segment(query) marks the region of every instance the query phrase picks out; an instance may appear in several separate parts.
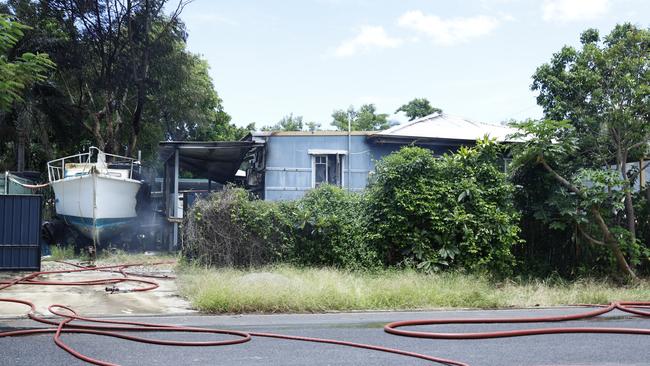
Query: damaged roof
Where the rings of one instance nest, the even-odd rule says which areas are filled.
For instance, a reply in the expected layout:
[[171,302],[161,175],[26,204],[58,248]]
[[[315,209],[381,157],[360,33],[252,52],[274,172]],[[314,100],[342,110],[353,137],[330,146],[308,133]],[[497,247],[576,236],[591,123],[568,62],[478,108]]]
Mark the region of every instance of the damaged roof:
[[492,138],[496,138],[498,142],[516,142],[508,136],[516,132],[516,129],[508,126],[496,125],[480,122],[473,121],[461,117],[444,114],[434,114],[402,124],[374,134],[370,137],[374,139],[411,139],[475,141],[487,135]]

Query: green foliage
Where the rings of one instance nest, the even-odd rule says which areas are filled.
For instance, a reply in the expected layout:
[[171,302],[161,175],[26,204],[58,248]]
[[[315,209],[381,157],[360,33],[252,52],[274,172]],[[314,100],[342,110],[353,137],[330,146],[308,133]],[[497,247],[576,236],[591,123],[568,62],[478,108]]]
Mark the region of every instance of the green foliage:
[[[582,239],[596,247],[582,251],[581,260],[574,272],[581,272],[580,268],[586,268],[590,271],[611,272],[622,265],[616,260],[616,251],[620,251],[632,265],[638,264],[644,254],[639,242],[630,233],[622,219],[627,215],[625,204],[626,196],[632,192],[628,181],[622,177],[620,171],[605,166],[587,167],[575,158],[580,152],[580,137],[575,128],[567,121],[541,120],[543,121],[527,121],[516,125],[520,130],[514,137],[523,140],[512,149],[515,156],[511,169],[513,181],[523,185],[524,191],[528,192],[526,201],[520,201],[520,205],[525,202],[527,211],[537,220],[546,224],[549,229],[561,231],[571,228],[575,229],[577,235],[571,239],[575,241]],[[547,175],[543,185],[534,182],[530,177],[532,167],[538,165],[544,169],[535,170],[535,174]],[[598,223],[601,219],[605,225],[606,230]]]
[[152,79],[156,80],[151,91],[153,103],[148,103],[146,113],[147,119],[164,128],[164,140],[181,141],[203,141],[208,140],[218,116],[218,111],[222,109],[221,100],[214,89],[214,85],[210,76],[208,63],[198,55],[187,52],[184,43],[178,40],[171,40],[174,50],[165,55],[163,60],[153,65],[151,71]]
[[211,266],[254,266],[274,262],[281,258],[280,245],[284,244],[284,235],[289,226],[280,207],[272,202],[256,200],[252,200],[248,192],[242,189],[229,186],[222,191],[214,193],[207,199],[201,199],[197,200],[185,218],[182,230],[182,256],[201,264]]
[[526,121],[517,125],[521,131],[518,135],[523,141],[515,148],[513,171],[526,170],[531,166],[539,164],[552,179],[553,188],[544,201],[536,204],[538,217],[553,218],[552,228],[575,227],[581,237],[595,246],[607,247],[620,271],[630,277],[634,277],[634,264],[640,262],[643,252],[637,239],[637,218],[632,190],[639,176],[638,171],[628,171],[627,164],[648,155],[650,145],[650,126],[647,122],[650,115],[650,30],[639,28],[630,24],[622,24],[615,27],[610,34],[601,40],[597,30],[589,29],[581,35],[582,49],[565,47],[553,56],[550,62],[539,67],[533,76],[532,89],[539,92],[538,104],[544,108],[545,121]]
[[333,120],[331,125],[339,130],[344,131],[348,131],[348,124],[350,124],[352,131],[370,131],[387,129],[390,125],[387,119],[388,115],[382,113],[380,114],[376,113],[376,108],[374,104],[365,104],[360,107],[358,111],[351,105],[347,110],[335,110],[332,115]]
[[329,185],[322,185],[317,188],[308,192],[303,198],[297,201],[294,207],[295,238],[291,252],[293,257],[291,262],[304,265],[315,265],[338,266],[348,268],[372,268],[378,264],[375,252],[366,247],[363,236],[362,198],[359,194],[349,193],[341,188]]
[[404,112],[410,121],[436,113],[443,113],[442,109],[431,106],[429,101],[425,98],[416,98],[405,104],[397,109],[395,113]]
[[413,265],[426,270],[437,270],[447,268],[463,268],[471,270],[490,270],[504,274],[509,273],[515,262],[510,249],[519,242],[517,221],[519,217],[512,205],[513,186],[507,182],[499,159],[500,149],[496,143],[486,138],[480,141],[475,148],[462,148],[458,153],[444,156],[439,159],[434,158],[429,150],[415,147],[406,147],[380,161],[376,169],[376,174],[369,187],[367,209],[368,239],[381,255],[384,262],[390,265]]
[[[255,126],[238,127],[232,123],[209,75],[207,62],[199,56],[186,50],[187,33],[176,6],[168,7],[169,0],[114,2],[103,0],[72,2],[65,0],[0,2],[0,10],[30,27],[21,29],[25,36],[12,49],[12,54],[48,54],[58,66],[56,72],[47,80],[24,90],[24,103],[15,104],[0,120],[0,165],[8,169],[16,169],[12,156],[19,150],[25,150],[28,169],[41,169],[45,161],[79,152],[91,145],[99,146],[109,151],[134,155],[141,149],[144,161],[151,164],[157,161],[157,142],[167,140],[239,140]],[[101,25],[101,33],[93,25]]]
[[210,140],[217,141],[237,141],[241,139],[251,132],[255,130],[255,124],[251,123],[244,127],[239,127],[233,123],[230,122],[231,118],[228,114],[222,111],[218,111],[216,122],[211,132]]
[[302,116],[295,116],[295,118],[292,113],[289,115],[284,117],[275,125],[267,128],[263,128],[263,130],[276,131],[301,131],[303,128],[303,120]]
[[303,199],[289,202],[274,202],[254,199],[242,188],[227,187],[224,191],[213,194],[208,200],[199,200],[188,214],[183,230],[183,255],[200,263],[209,265],[250,266],[279,262],[287,262],[301,265],[334,266],[349,268],[368,268],[376,265],[375,255],[363,242],[360,212],[360,198],[335,187],[325,185],[309,192]]
[[635,209],[637,213],[638,220],[637,227],[637,233],[640,249],[640,253],[639,257],[640,263],[640,271],[647,275],[650,274],[650,186],[647,184],[645,190],[642,190],[635,195]]
[[597,30],[589,29],[581,35],[582,49],[577,49],[567,46],[553,56],[550,62],[539,67],[533,76],[532,89],[539,92],[538,104],[543,107],[547,119],[560,120],[568,120],[575,129],[578,137],[577,144],[580,153],[575,156],[576,161],[584,166],[601,166],[612,161],[613,155],[621,148],[624,155],[634,157],[648,152],[648,144],[636,144],[650,139],[650,125],[646,122],[650,112],[648,101],[650,94],[650,30],[638,28],[628,23],[615,26],[610,34],[601,40]]
[[303,122],[303,116],[294,116],[292,112],[291,114],[283,117],[279,122],[272,126],[267,126],[262,128],[263,131],[301,131],[305,129],[310,131],[314,131],[320,128],[320,124],[313,122]]
[[72,259],[77,258],[75,251],[74,246],[70,245],[65,246],[53,245],[50,246],[51,254],[49,259],[55,261],[59,261]]
[[321,124],[316,122],[315,122],[311,121],[313,122],[307,122],[306,125],[307,130],[311,132],[315,131],[320,130]]
[[506,181],[501,158],[502,148],[495,142],[485,138],[474,148],[461,148],[457,153],[437,159],[426,149],[408,147],[386,157],[380,163],[366,195],[353,194],[334,186],[324,185],[310,191],[300,200],[275,202],[254,200],[244,189],[229,187],[205,200],[198,201],[187,216],[183,230],[183,254],[201,264],[247,266],[279,262],[307,266],[329,266],[358,269],[400,265],[418,268],[427,272],[450,268],[508,274],[515,263],[510,249],[519,242],[517,221],[519,217],[513,207],[513,186]]
[[266,312],[270,313],[375,310],[461,308],[523,308],[557,306],[569,304],[607,304],[614,301],[633,301],[646,298],[650,292],[650,281],[642,281],[632,286],[589,277],[569,282],[555,276],[545,279],[523,280],[519,279],[497,282],[485,276],[455,272],[426,273],[409,270],[350,271],[331,268],[297,268],[292,266],[282,265],[248,269],[182,267],[178,277],[178,283],[181,293],[191,301],[194,307],[204,312],[215,313],[225,313]]
[[43,81],[47,78],[46,73],[56,66],[45,53],[38,53],[26,52],[12,60],[10,53],[19,41],[24,35],[24,31],[30,28],[13,20],[9,15],[4,14],[0,14],[0,111],[8,111],[15,101],[23,101],[22,95],[24,90],[36,82]]

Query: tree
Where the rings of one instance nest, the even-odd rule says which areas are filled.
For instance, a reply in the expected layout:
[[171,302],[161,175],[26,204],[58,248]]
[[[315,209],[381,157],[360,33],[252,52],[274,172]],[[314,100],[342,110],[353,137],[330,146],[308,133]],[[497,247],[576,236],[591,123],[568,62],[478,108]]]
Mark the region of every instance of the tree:
[[55,65],[46,53],[38,53],[26,52],[16,55],[16,46],[23,37],[24,31],[31,28],[14,20],[8,15],[0,14],[0,112],[9,112],[19,104],[23,103],[22,113],[15,113],[13,126],[7,126],[8,132],[15,136],[16,144],[16,169],[21,172],[25,167],[25,151],[29,133],[31,129],[30,119],[33,109],[29,102],[25,103],[23,97],[25,93],[34,84],[46,80],[48,71],[54,69]]
[[125,151],[129,154],[136,150],[142,127],[142,118],[146,104],[150,100],[153,83],[150,76],[152,65],[163,62],[165,57],[176,50],[174,40],[184,41],[186,34],[179,16],[188,0],[180,0],[169,15],[164,12],[169,7],[168,0],[136,0],[127,2],[103,0],[80,1],[66,0],[53,0],[45,3],[43,11],[54,15],[51,21],[56,21],[64,31],[66,38],[65,50],[71,62],[58,76],[71,105],[76,105],[78,118],[82,127],[92,135],[96,145],[105,150],[115,152]]
[[313,122],[308,122],[305,124],[308,131],[312,132],[320,130],[321,125],[322,124],[311,121]]
[[340,131],[348,131],[348,124],[350,124],[352,130],[359,131],[374,131],[387,129],[390,125],[387,119],[388,115],[386,114],[377,114],[375,104],[363,104],[357,112],[352,105],[346,110],[335,110],[332,115],[333,120],[331,124]]
[[216,141],[236,141],[240,140],[252,131],[256,131],[255,123],[250,123],[244,127],[239,127],[233,123],[230,122],[231,118],[227,113],[222,111],[217,113],[218,117],[211,134],[211,140]]
[[44,53],[33,53],[29,52],[23,53],[12,60],[12,50],[23,36],[23,31],[30,28],[11,19],[9,15],[0,14],[0,111],[6,111],[17,101],[22,101],[22,94],[26,89],[36,82],[45,80],[47,72],[55,67],[55,64],[50,60],[48,55]]
[[550,62],[539,67],[533,76],[532,89],[539,91],[538,104],[544,108],[545,120],[519,123],[524,141],[519,145],[514,167],[539,164],[556,182],[558,193],[551,198],[551,206],[557,209],[562,218],[577,225],[581,235],[594,245],[609,248],[619,270],[627,276],[635,277],[633,266],[639,263],[640,257],[648,256],[647,249],[640,246],[636,237],[636,219],[632,190],[639,175],[639,169],[629,170],[628,163],[647,156],[650,143],[650,30],[638,28],[630,24],[617,25],[602,41],[597,30],[589,29],[581,34],[582,49],[565,47],[553,56]]
[[431,106],[429,101],[425,98],[416,98],[405,104],[397,109],[395,113],[404,112],[410,121],[436,113],[443,113],[442,109]]
[[302,131],[304,125],[302,116],[294,116],[292,112],[291,114],[283,117],[279,122],[272,126],[263,127],[262,130],[265,131]]
[[223,111],[222,102],[214,88],[207,62],[199,56],[185,51],[185,43],[176,40],[176,50],[170,53],[160,62],[153,64],[150,73],[152,81],[150,103],[147,104],[144,114],[148,123],[158,124],[164,128],[164,140],[171,141],[204,141],[209,139],[217,121],[219,111]]
[[262,131],[302,131],[306,130],[311,132],[319,130],[321,125],[318,123],[312,121],[310,122],[304,122],[302,116],[294,116],[292,112],[291,114],[285,116],[277,123],[275,125],[262,127]]

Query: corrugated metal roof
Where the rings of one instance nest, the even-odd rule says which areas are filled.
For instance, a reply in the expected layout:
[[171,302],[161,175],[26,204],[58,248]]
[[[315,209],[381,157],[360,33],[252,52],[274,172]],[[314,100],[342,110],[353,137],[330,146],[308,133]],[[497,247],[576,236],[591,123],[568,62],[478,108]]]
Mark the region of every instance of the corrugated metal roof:
[[372,137],[380,137],[441,139],[462,140],[474,141],[486,135],[496,139],[500,142],[515,142],[515,140],[507,138],[507,136],[516,132],[516,129],[507,126],[490,124],[481,122],[472,121],[461,117],[444,114],[433,114],[422,118],[375,133]]
[[[318,131],[258,131],[250,133],[254,137],[281,136],[308,136],[312,135],[317,136],[339,136],[348,135],[348,131],[326,130],[320,130]],[[375,131],[352,131],[350,135],[371,135],[377,132]]]

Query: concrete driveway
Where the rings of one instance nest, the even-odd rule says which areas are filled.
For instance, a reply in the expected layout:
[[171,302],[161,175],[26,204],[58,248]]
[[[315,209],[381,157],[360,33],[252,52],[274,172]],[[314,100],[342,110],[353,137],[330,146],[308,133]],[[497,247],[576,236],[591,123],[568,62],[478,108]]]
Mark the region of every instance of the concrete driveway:
[[[154,279],[161,287],[151,291],[135,293],[111,294],[105,291],[105,285],[89,286],[50,286],[16,285],[0,291],[0,298],[14,298],[31,301],[36,305],[38,314],[50,315],[47,306],[54,304],[60,304],[68,306],[76,310],[81,314],[97,316],[144,315],[179,314],[191,313],[190,304],[178,295],[177,287],[174,279]],[[117,273],[90,271],[85,272],[43,275],[40,279],[51,281],[79,281],[103,278],[123,278],[121,274]],[[18,304],[3,303],[0,307],[0,318],[23,316],[30,309]],[[134,267],[128,271],[173,276],[173,265],[156,265],[158,266]],[[44,260],[42,264],[42,271],[53,271],[74,268],[64,264]],[[25,275],[29,273],[14,273],[0,272],[0,279],[11,279]],[[126,288],[138,286],[130,283],[125,283],[117,286]]]

